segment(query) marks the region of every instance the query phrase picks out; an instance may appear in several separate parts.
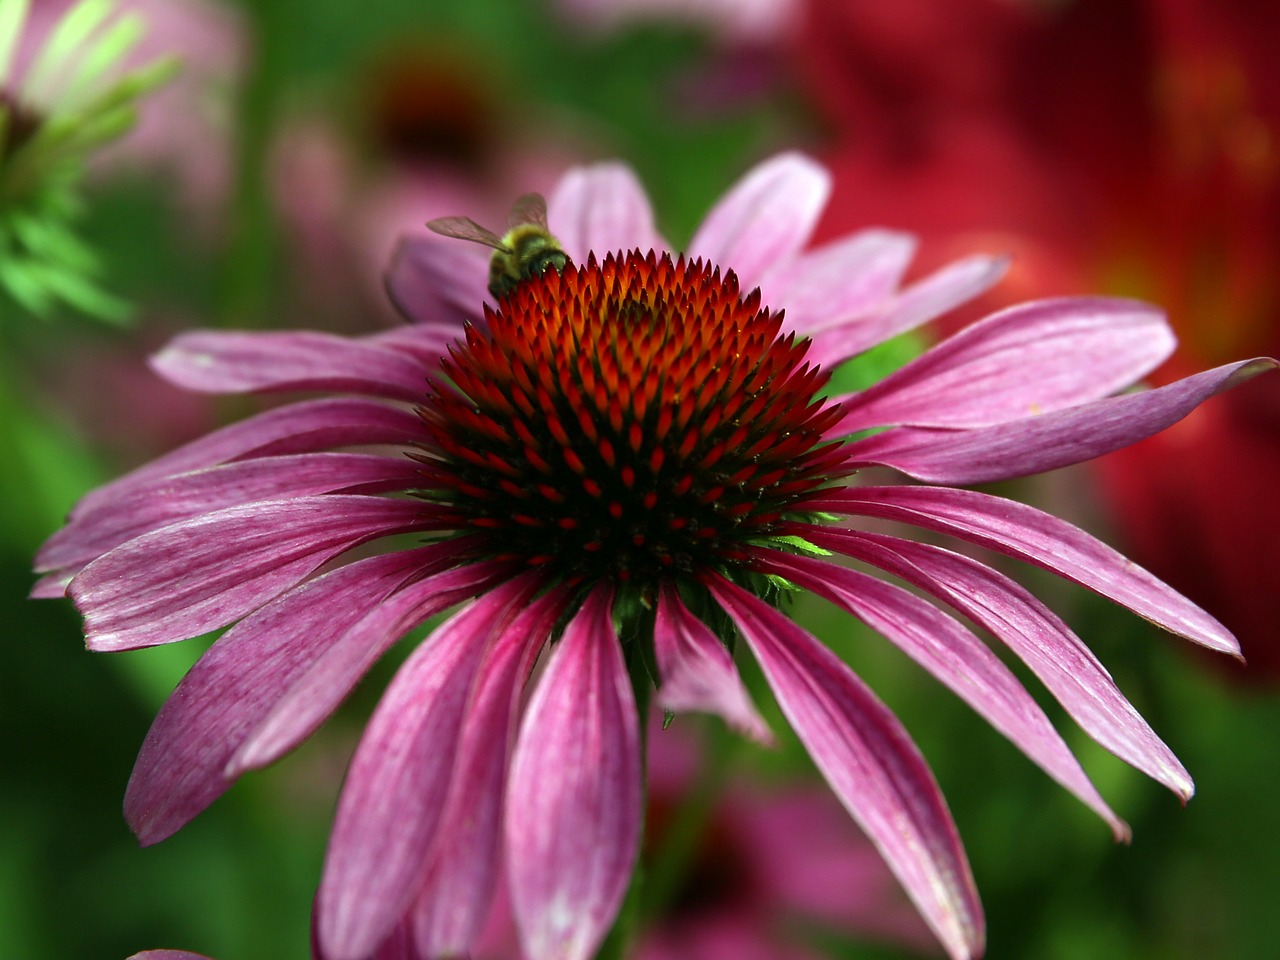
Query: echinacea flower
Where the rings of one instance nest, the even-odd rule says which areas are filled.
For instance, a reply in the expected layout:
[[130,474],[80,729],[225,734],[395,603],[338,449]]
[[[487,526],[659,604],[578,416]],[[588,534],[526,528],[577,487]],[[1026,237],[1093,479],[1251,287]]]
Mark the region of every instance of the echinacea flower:
[[6,0],[0,7],[0,307],[7,297],[34,314],[45,314],[60,302],[101,318],[119,320],[128,312],[125,304],[99,289],[94,278],[99,266],[96,257],[75,234],[73,224],[80,211],[79,181],[89,155],[124,134],[135,121],[138,99],[169,77],[174,61],[159,58],[130,69],[125,59],[145,28],[138,16],[117,15],[107,0],[84,0],[71,7],[45,37],[26,30],[29,0]]
[[[788,591],[811,590],[876,628],[946,684],[1123,837],[1127,834],[1020,681],[968,627],[926,598],[830,559],[839,553],[897,577],[996,635],[1100,744],[1185,798],[1192,780],[1077,637],[1022,586],[963,553],[863,528],[863,518],[888,519],[980,545],[1058,573],[1207,648],[1235,653],[1235,640],[1212,617],[1089,535],[1035,508],[956,486],[1030,474],[1096,456],[1155,432],[1273,360],[1233,363],[1151,391],[1116,395],[1166,358],[1174,340],[1159,311],[1134,301],[1090,298],[1029,303],[986,317],[862,392],[825,399],[826,369],[981,292],[1001,274],[1001,261],[973,257],[900,290],[914,244],[905,235],[872,229],[808,251],[804,248],[830,188],[826,172],[804,157],[784,154],[750,171],[711,211],[682,256],[669,255],[635,176],[616,163],[570,171],[550,197],[549,225],[574,263],[523,281],[497,304],[484,304],[487,251],[477,245],[428,238],[406,244],[388,281],[394,299],[416,323],[358,339],[311,333],[191,333],[178,336],[153,363],[177,384],[209,392],[323,391],[345,394],[284,405],[218,431],[87,495],[40,552],[38,596],[68,592],[84,615],[91,650],[122,650],[174,641],[231,625],[177,687],[150,730],[126,793],[126,818],[144,844],[172,835],[247,770],[275,761],[313,732],[394,640],[435,614],[459,607],[411,652],[377,707],[347,773],[317,898],[316,937],[327,960],[361,960],[407,923],[424,957],[463,956],[479,932],[502,862],[525,956],[581,960],[594,954],[619,908],[636,860],[642,809],[640,695],[671,711],[708,710],[759,739],[768,735],[737,675],[730,643],[750,649],[798,738],[953,958],[978,956],[985,942],[980,904],[956,829],[926,763],[896,718],[832,651],[778,609]],[[882,465],[922,482],[860,482],[859,471]]]

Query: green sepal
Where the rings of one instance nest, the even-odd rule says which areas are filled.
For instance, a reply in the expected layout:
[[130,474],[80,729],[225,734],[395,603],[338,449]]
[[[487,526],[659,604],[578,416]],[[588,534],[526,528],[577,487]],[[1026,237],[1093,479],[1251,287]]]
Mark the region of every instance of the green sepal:
[[827,550],[812,543],[797,535],[784,535],[770,538],[765,545],[773,547],[790,547],[792,551],[802,555],[824,557],[833,555],[832,551]]

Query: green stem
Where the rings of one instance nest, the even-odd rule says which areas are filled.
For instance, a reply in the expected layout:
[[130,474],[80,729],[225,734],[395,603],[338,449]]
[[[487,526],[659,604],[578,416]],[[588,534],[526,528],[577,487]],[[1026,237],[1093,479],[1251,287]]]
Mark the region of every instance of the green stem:
[[732,764],[738,741],[722,727],[708,725],[704,746],[704,760],[693,783],[664,833],[661,845],[650,859],[647,871],[643,915],[648,920],[661,916],[669,907],[697,850],[697,840],[702,835],[721,791],[725,775]]
[[283,89],[290,32],[291,0],[267,0],[257,5],[256,37],[258,50],[255,67],[247,79],[239,100],[235,192],[232,199],[230,244],[223,266],[220,312],[222,326],[237,328],[262,326],[267,323],[279,258],[278,243],[270,195],[268,162],[279,101]]

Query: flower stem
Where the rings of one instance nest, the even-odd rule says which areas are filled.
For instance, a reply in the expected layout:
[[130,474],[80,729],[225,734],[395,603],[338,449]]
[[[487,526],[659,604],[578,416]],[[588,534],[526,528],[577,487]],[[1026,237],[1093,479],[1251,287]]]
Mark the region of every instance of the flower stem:
[[722,788],[724,777],[734,758],[738,741],[721,726],[708,724],[704,745],[704,760],[680,807],[676,811],[648,865],[642,916],[648,921],[663,915],[678,892],[689,865],[697,851],[697,839],[701,836]]

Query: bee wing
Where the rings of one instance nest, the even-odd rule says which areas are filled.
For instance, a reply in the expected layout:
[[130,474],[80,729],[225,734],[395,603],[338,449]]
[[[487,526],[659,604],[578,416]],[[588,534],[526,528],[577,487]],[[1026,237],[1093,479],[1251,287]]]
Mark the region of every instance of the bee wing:
[[518,198],[514,203],[509,214],[508,223],[511,228],[523,224],[532,224],[546,229],[548,225],[547,220],[547,204],[545,199],[540,193],[528,193]]
[[448,237],[476,242],[498,250],[510,252],[499,236],[466,217],[458,216],[451,216],[431,220],[426,225],[432,232]]

